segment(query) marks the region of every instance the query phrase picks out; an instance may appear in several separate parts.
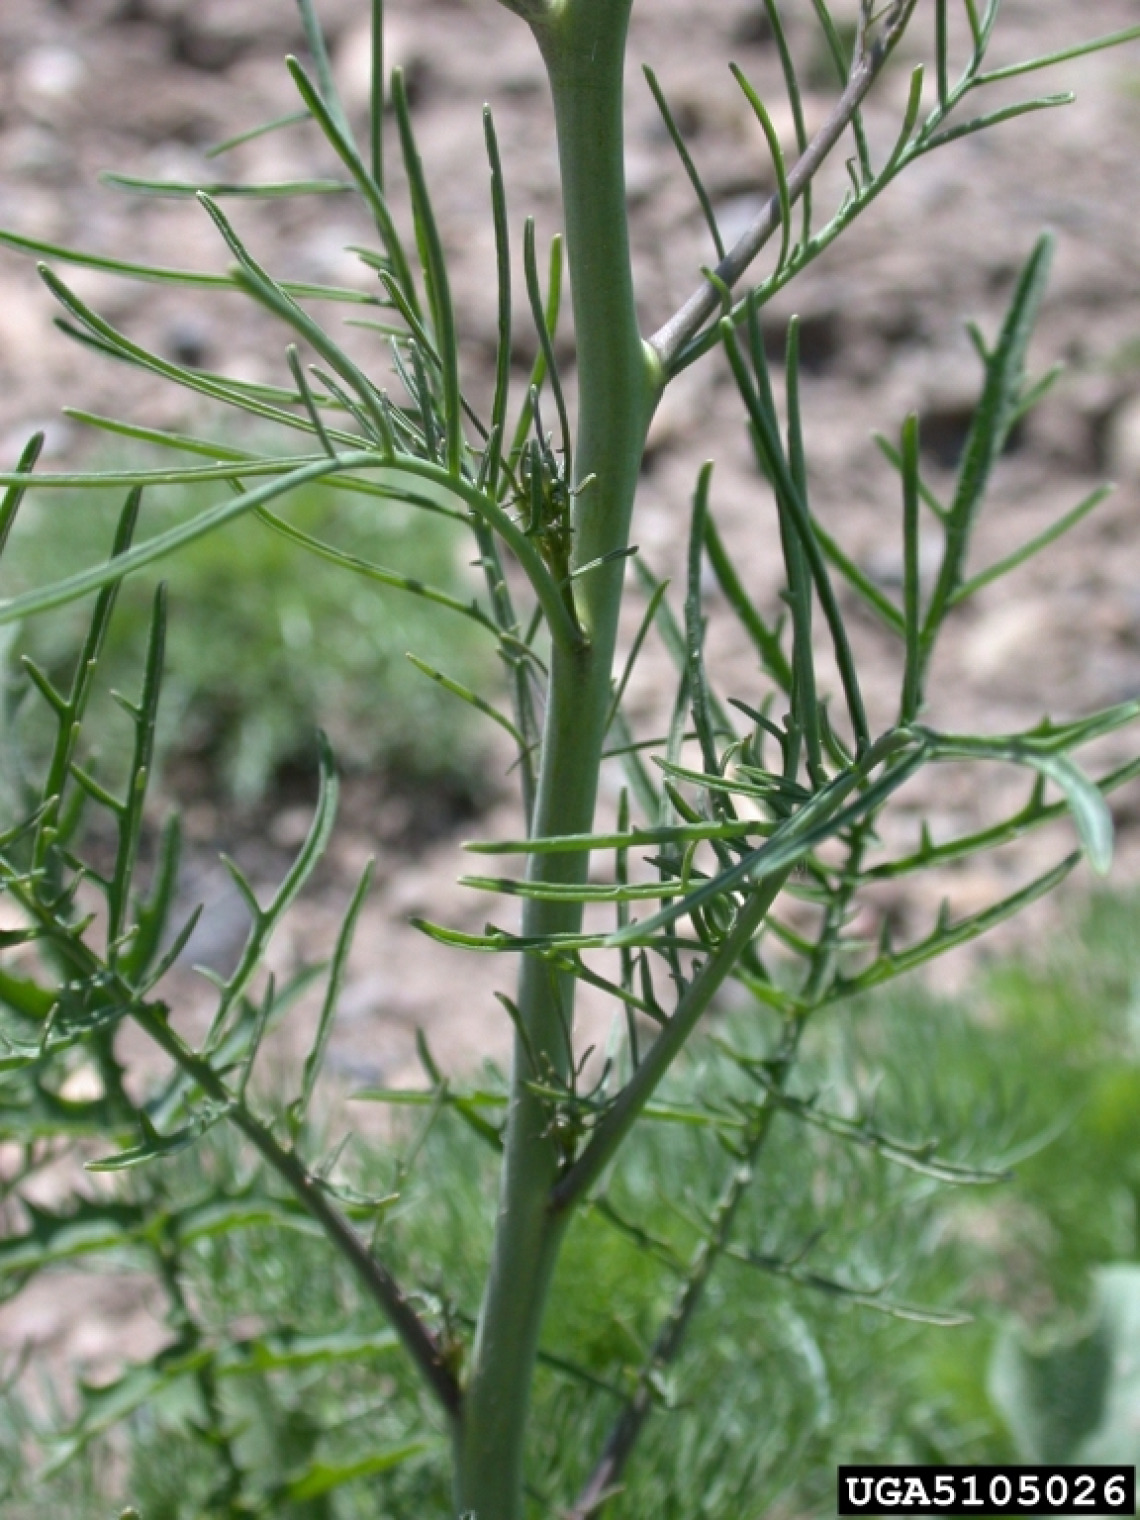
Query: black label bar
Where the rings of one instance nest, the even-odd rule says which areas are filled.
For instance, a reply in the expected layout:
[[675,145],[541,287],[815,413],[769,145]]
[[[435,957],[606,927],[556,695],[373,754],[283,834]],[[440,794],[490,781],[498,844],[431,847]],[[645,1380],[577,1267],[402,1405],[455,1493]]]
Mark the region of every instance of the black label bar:
[[843,1466],[838,1469],[837,1513],[842,1516],[1004,1516],[1011,1515],[1098,1516],[1135,1514],[1135,1467],[1131,1466]]

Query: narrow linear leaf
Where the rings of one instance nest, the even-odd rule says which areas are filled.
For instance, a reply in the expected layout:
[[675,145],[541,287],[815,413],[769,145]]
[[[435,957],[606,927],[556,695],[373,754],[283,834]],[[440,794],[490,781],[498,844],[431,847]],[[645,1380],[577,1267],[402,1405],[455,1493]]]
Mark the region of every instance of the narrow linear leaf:
[[[264,387],[235,382],[170,361],[131,341],[83,303],[70,288],[42,264],[38,272],[52,293],[78,325],[74,326],[65,321],[58,324],[72,339],[90,345],[98,352],[169,380],[185,388],[294,430],[310,432],[313,426],[307,419],[266,399]],[[232,279],[232,289],[249,291],[247,274],[240,270]],[[287,310],[292,318],[297,309],[288,306],[289,292],[281,285],[280,315]],[[350,435],[346,439],[350,447],[358,447],[361,440]],[[289,401],[301,399],[290,396]]]
[[995,126],[1025,115],[1066,106],[1072,104],[1075,97],[1070,91],[1019,103],[977,117],[935,134],[924,141],[921,150],[924,154],[953,142],[988,130]]
[[[0,503],[0,556],[4,551],[16,516],[27,490],[27,484],[13,483],[8,486]],[[22,451],[17,463],[15,473],[19,476],[29,476],[33,472],[42,452],[45,440],[44,432],[38,432],[32,436]]]
[[[718,328],[739,390],[753,425],[754,435],[773,484],[777,502],[788,521],[788,542],[797,541],[805,559],[831,636],[849,713],[859,749],[865,749],[869,742],[869,728],[858,676],[843,620],[835,595],[809,507],[793,476],[780,441],[773,402],[766,393],[766,371],[756,305],[754,298],[748,302],[748,320],[751,356],[756,370],[755,383],[748,371],[731,319],[722,320]],[[812,671],[810,644],[796,667],[797,684]],[[814,728],[819,723],[814,700],[805,715]]]
[[788,181],[787,167],[777,133],[770,115],[757,92],[738,65],[730,63],[730,70],[759,122],[768,146],[776,176],[781,234],[781,242],[777,262],[777,273],[787,264],[791,244],[791,198]]
[[[294,862],[267,908],[260,909],[255,898],[249,893],[253,922],[248,940],[237,968],[227,982],[207,1040],[207,1046],[216,1046],[231,1009],[244,992],[259,964],[269,939],[287,910],[296,899],[326,851],[335,823],[339,797],[339,782],[334,755],[326,735],[318,730],[320,784],[317,803],[307,836]],[[235,878],[241,887],[243,880],[239,872]]]
[[839,978],[821,1006],[870,990],[980,937],[1052,891],[1072,872],[1082,857],[1078,852],[1067,857],[1056,866],[1033,880],[1024,888],[976,914],[953,923],[943,922],[925,939],[900,951],[881,956],[857,976]]
[[385,250],[392,263],[392,270],[413,307],[418,310],[418,299],[410,267],[384,194],[360,156],[354,143],[296,58],[290,56],[285,62],[301,98],[333,149],[353,178],[374,219]]
[[270,120],[231,136],[208,148],[205,153],[206,159],[213,159],[249,142],[287,127],[308,121],[310,117],[308,111],[294,111]]
[[369,131],[370,163],[372,178],[383,195],[385,182],[384,141],[385,77],[384,0],[371,0],[369,108]]
[[572,473],[570,424],[554,351],[552,334],[547,324],[538,276],[534,218],[527,218],[524,228],[524,272],[533,321],[544,357],[546,371],[554,398],[562,439],[563,473],[568,481]]
[[615,685],[605,727],[608,732],[620,707],[626,689],[649,631],[655,620],[669,583],[663,579],[650,596],[618,682]]
[[1026,354],[1048,280],[1054,241],[1048,234],[1040,239],[1023,268],[997,343],[988,360],[984,387],[965,445],[954,497],[946,517],[946,539],[940,571],[927,609],[922,638],[922,661],[927,664],[951,598],[962,583],[973,527],[995,465],[1007,441],[1008,431],[1022,390]]
[[545,936],[517,936],[490,926],[485,934],[473,934],[449,928],[418,916],[413,916],[408,922],[435,942],[453,947],[496,953],[533,952],[543,954],[553,954],[570,951],[603,948],[609,943],[604,934],[556,934]]
[[912,413],[904,425],[902,438],[903,524],[904,565],[903,580],[905,663],[899,722],[909,723],[917,716],[922,700],[921,630],[919,432],[918,419]]
[[314,0],[297,0],[297,6],[301,19],[307,44],[315,68],[322,101],[340,129],[348,139],[352,140],[351,126],[337,90],[334,73],[323,28],[318,17]]
[[308,1109],[323,1063],[336,1012],[358,919],[372,882],[375,862],[370,860],[365,867],[352,898],[339,931],[329,972],[325,995],[313,1043],[304,1063],[301,1091],[297,1109],[297,1118],[302,1117]]
[[1107,875],[1111,867],[1113,851],[1114,831],[1112,816],[1102,792],[1073,761],[1061,754],[1031,756],[1027,762],[1058,786],[1064,794],[1085,854],[1093,871],[1100,876]]
[[405,657],[422,673],[450,693],[490,718],[506,731],[521,748],[525,748],[525,742],[521,733],[508,717],[476,693],[432,666],[410,651]]
[[257,508],[254,515],[265,525],[316,556],[385,586],[404,591],[460,614],[493,633],[500,632],[494,622],[472,602],[466,603],[453,596],[414,577],[378,565],[313,537],[264,508]]
[[856,768],[827,785],[789,821],[776,830],[767,842],[729,868],[647,919],[608,936],[604,943],[612,948],[641,943],[658,932],[738,888],[752,887],[776,879],[850,824],[874,813],[881,804],[927,761],[927,751],[921,744],[885,769],[882,776],[845,807],[842,803],[866,773],[863,767]]
[[892,601],[846,553],[832,536],[816,520],[814,530],[824,554],[829,562],[884,626],[893,633],[901,635],[904,631],[904,616]]
[[[808,148],[809,142],[803,106],[803,95],[777,0],[764,0],[765,9],[779,56],[783,75],[786,95],[792,111],[798,154],[802,157]],[[809,180],[802,191],[802,242],[806,247],[811,234],[813,201],[811,180]]]
[[718,262],[724,261],[726,251],[709,194],[697,170],[654,71],[647,65],[643,65],[643,72],[664,124],[695,194],[715,248]]
[[[547,352],[541,344],[536,355],[508,454],[513,462],[525,446],[533,420],[532,396],[541,391],[547,377]],[[544,312],[544,326],[552,339],[556,336],[561,307],[563,272],[562,241],[561,234],[556,234],[551,241],[547,294]]]
[[245,185],[226,181],[203,184],[142,178],[105,171],[98,177],[109,187],[159,198],[192,199],[202,192],[214,198],[280,199],[307,194],[342,194],[353,189],[351,182],[325,179],[314,179]]
[[[686,883],[679,879],[669,878],[659,882],[624,884],[584,884],[554,883],[479,876],[462,876],[458,884],[476,890],[518,897],[530,901],[581,903],[625,903],[644,901],[672,900],[685,890]],[[702,879],[693,873],[693,879]]]
[[384,437],[384,422],[380,413],[379,396],[375,387],[359,367],[327,333],[323,327],[309,316],[254,257],[214,199],[200,192],[197,199],[212,219],[240,266],[233,277],[257,300],[301,335],[354,393],[371,418],[378,438]]
[[471,853],[492,855],[503,854],[559,854],[575,852],[593,852],[610,849],[630,850],[640,847],[690,843],[713,839],[732,839],[770,832],[774,826],[766,821],[742,818],[726,822],[673,825],[619,832],[498,841],[475,841],[465,843],[464,848]]
[[951,606],[963,601],[978,591],[1014,570],[1060,538],[1110,496],[1115,488],[1104,486],[1095,490],[1051,526],[1019,548],[963,583],[951,598]]
[[693,725],[697,734],[705,771],[716,773],[720,770],[712,719],[712,703],[704,659],[704,620],[701,585],[706,524],[709,518],[709,505],[713,468],[712,462],[707,461],[701,467],[692,501],[688,551],[686,595],[684,609],[685,626],[686,668]]
[[[70,248],[6,231],[0,231],[0,244],[15,251],[149,283],[235,292],[240,289],[230,276],[135,263]],[[331,301],[374,306],[378,304],[375,296],[362,291],[310,283],[286,282],[283,287],[294,297],[309,297]]]
[[791,668],[781,647],[778,633],[765,622],[748,596],[710,514],[705,525],[705,548],[713,572],[722,591],[754,645],[764,668],[784,691],[790,690],[792,679]]
[[284,1370],[338,1366],[385,1356],[399,1347],[399,1340],[393,1331],[383,1331],[366,1334],[347,1332],[308,1336],[294,1334],[287,1331],[238,1341],[225,1346],[216,1353],[215,1372],[218,1377],[235,1378]]
[[[948,515],[949,509],[920,477],[918,484],[920,499],[934,514],[940,521],[944,521]],[[884,457],[901,476],[903,467],[903,457],[894,444],[882,434],[876,433],[872,435],[874,442]]]
[[144,1139],[139,1145],[107,1157],[85,1163],[85,1170],[96,1173],[107,1173],[129,1170],[154,1160],[167,1159],[193,1146],[204,1134],[224,1117],[225,1111],[220,1105],[196,1115],[193,1121],[168,1136],[159,1134],[140,1111],[139,1117],[144,1130]]
[[289,1503],[302,1503],[316,1499],[353,1481],[387,1472],[431,1450],[431,1443],[424,1441],[417,1441],[400,1447],[377,1453],[352,1463],[338,1465],[320,1462],[314,1463],[285,1486],[281,1496]]
[[1005,79],[1016,77],[1089,55],[1097,51],[1111,48],[1140,39],[1140,26],[1135,26],[1098,37],[1052,53],[977,74],[972,81],[973,87],[978,88]]
[[936,0],[935,13],[935,39],[938,100],[940,111],[947,112],[950,93],[949,69],[948,0]]
[[30,615],[64,605],[121,580],[141,567],[165,556],[256,507],[302,485],[348,467],[368,467],[375,457],[369,453],[342,456],[339,462],[325,458],[287,473],[283,476],[232,500],[223,502],[182,524],[140,544],[107,563],[79,572],[52,585],[0,602],[0,625],[19,621]]
[[[495,389],[491,415],[491,431],[494,442],[493,457],[487,472],[487,488],[493,493],[497,490],[503,443],[506,431],[510,386],[512,318],[511,295],[512,282],[510,245],[505,186],[500,153],[492,115],[489,106],[484,108],[484,133],[490,171],[492,213],[495,241],[497,284],[497,336]],[[544,310],[543,325],[545,330],[546,314]]]
[[442,368],[443,386],[442,407],[447,436],[447,463],[450,474],[459,474],[463,451],[461,398],[458,361],[458,343],[444,251],[412,125],[402,69],[393,70],[391,93],[411,196],[417,244],[430,304],[434,334]]
[[176,814],[167,820],[161,833],[150,896],[146,900],[136,903],[133,939],[119,961],[120,972],[135,985],[151,970],[166,936],[175,899],[181,853],[182,834],[179,820]]

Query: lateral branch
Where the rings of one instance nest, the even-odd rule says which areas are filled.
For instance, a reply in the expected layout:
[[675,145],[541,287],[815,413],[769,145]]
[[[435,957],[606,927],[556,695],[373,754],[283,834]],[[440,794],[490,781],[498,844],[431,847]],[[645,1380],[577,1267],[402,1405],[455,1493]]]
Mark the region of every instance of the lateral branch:
[[[796,203],[853,120],[890,55],[906,30],[918,0],[895,0],[875,38],[861,48],[844,91],[827,118],[787,176],[788,205]],[[774,192],[751,224],[712,271],[715,281],[706,279],[669,320],[648,340],[667,373],[683,348],[721,308],[724,288],[732,289],[781,224],[781,196]]]

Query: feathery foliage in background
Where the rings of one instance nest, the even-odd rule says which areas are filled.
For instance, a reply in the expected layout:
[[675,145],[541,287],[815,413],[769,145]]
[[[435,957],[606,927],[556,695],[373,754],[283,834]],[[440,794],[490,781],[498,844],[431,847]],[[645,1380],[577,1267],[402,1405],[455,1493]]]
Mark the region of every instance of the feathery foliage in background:
[[[1028,1303],[1071,1335],[1083,1327],[1094,1269],[1109,1263],[1140,1265],[1133,1121],[1140,1071],[1135,1031],[1135,902],[1096,899],[1081,929],[1040,967],[1003,963],[972,991],[971,1004],[935,1000],[919,988],[859,1003],[845,1049],[823,1038],[804,1078],[845,1103],[890,1054],[876,1097],[879,1122],[915,1133],[968,1135],[971,1156],[1013,1163],[1006,1186],[952,1191],[912,1172],[901,1194],[888,1164],[824,1139],[806,1153],[793,1130],[748,1202],[738,1242],[745,1249],[800,1249],[800,1283],[730,1260],[664,1393],[673,1411],[647,1430],[643,1459],[633,1466],[622,1512],[743,1517],[768,1513],[774,1495],[812,1512],[828,1510],[832,1467],[838,1460],[1001,1461],[1017,1459],[1012,1415],[991,1398],[988,1371]],[[256,1424],[241,1444],[249,1492],[299,1465],[297,1440],[346,1473],[370,1455],[380,1420],[393,1447],[415,1444],[424,1414],[415,1383],[349,1278],[326,1270],[320,1244],[268,1215],[239,1229],[204,1232],[183,1251],[183,1271],[207,1348],[225,1367],[220,1387],[235,1425]],[[676,1271],[667,1254],[693,1243],[677,1184],[709,1150],[694,1126],[658,1124],[642,1133],[609,1208],[582,1216],[562,1268],[574,1291],[555,1295],[537,1396],[548,1494],[571,1493],[588,1440],[639,1363]],[[107,1432],[96,1397],[81,1417],[44,1421],[41,1389],[9,1390],[2,1407],[7,1513],[30,1520],[45,1504],[75,1520],[107,1514],[107,1473],[125,1464],[133,1499],[156,1520],[197,1518],[224,1460],[198,1429],[199,1397],[191,1371],[156,1392],[137,1374],[132,1381],[145,1400]],[[427,1138],[405,1203],[388,1221],[387,1241],[401,1270],[429,1281],[446,1259],[448,1295],[460,1324],[477,1301],[494,1181],[493,1153],[474,1166],[466,1125],[442,1115]],[[226,1197],[249,1187],[250,1169],[219,1129],[197,1153],[169,1166],[163,1198],[177,1208],[209,1197],[222,1224]],[[397,1520],[446,1509],[446,1464],[440,1448],[421,1450],[384,1478],[381,1512]],[[891,1298],[943,1303],[974,1319],[952,1330],[886,1314],[807,1285],[835,1270],[865,1289],[881,1286],[885,1267]],[[0,1255],[7,1272],[29,1271],[36,1249],[64,1269],[83,1270],[92,1234],[43,1229],[37,1246],[11,1242]],[[709,1086],[731,1091],[733,1074],[712,1048],[677,1073],[670,1098],[686,1108]],[[148,1251],[127,1228],[106,1230],[109,1267],[154,1274]],[[366,1149],[355,1164],[363,1174],[394,1174],[424,1110],[413,1110],[402,1146]],[[335,1491],[337,1516],[375,1516],[379,1503],[364,1474]],[[53,1454],[91,1432],[74,1458],[48,1479],[24,1466],[29,1440]],[[252,1320],[289,1328],[289,1352],[247,1332],[237,1346],[231,1327]],[[820,1193],[807,1189],[792,1217],[782,1213],[791,1180],[815,1176]],[[638,1225],[663,1248],[648,1251],[621,1226],[635,1209]],[[482,1081],[489,1100],[503,1094],[503,1075],[488,1069]],[[728,1428],[703,1418],[714,1402]],[[750,1032],[737,1020],[728,1037]]]

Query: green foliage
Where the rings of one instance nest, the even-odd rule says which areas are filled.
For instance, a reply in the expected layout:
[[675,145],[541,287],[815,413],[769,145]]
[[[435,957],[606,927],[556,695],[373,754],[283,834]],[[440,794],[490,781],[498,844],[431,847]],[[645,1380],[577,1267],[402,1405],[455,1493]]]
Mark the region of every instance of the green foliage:
[[[95,1478],[111,1469],[102,1419],[112,1397],[125,1426],[129,1493],[149,1520],[198,1520],[225,1476],[225,1459],[203,1427],[200,1381],[203,1364],[214,1373],[245,1497],[257,1496],[318,1467],[350,1470],[371,1451],[401,1450],[423,1435],[425,1409],[388,1332],[376,1333],[372,1309],[340,1273],[328,1273],[318,1241],[268,1224],[226,1230],[218,1202],[251,1186],[234,1148],[211,1136],[192,1162],[173,1163],[163,1171],[168,1215],[179,1220],[181,1293],[193,1310],[200,1355],[166,1357],[168,1373],[146,1366],[85,1403],[84,1425],[70,1437],[94,1491],[90,1509],[75,1509],[74,1520],[97,1514],[115,1498]],[[845,1308],[842,1294],[826,1297],[742,1262],[730,1264],[703,1311],[687,1355],[659,1381],[660,1412],[617,1514],[636,1515],[661,1502],[665,1514],[759,1515],[775,1493],[788,1489],[819,1497],[835,1452],[907,1445],[890,1431],[913,1394],[913,1371],[891,1380],[869,1406],[865,1382],[877,1360],[906,1344],[899,1322]],[[604,1204],[582,1216],[567,1246],[561,1292],[546,1335],[536,1396],[535,1467],[545,1474],[537,1515],[573,1498],[585,1457],[601,1439],[616,1402],[638,1379],[643,1355],[702,1231],[687,1215],[700,1199],[675,1196],[675,1179],[701,1167],[722,1176],[729,1159],[705,1131],[662,1121],[632,1150]],[[881,1166],[826,1140],[806,1150],[791,1123],[774,1156],[771,1184],[752,1194],[739,1249],[799,1257],[821,1223],[830,1237],[796,1265],[822,1281],[833,1266],[874,1295],[903,1239],[916,1245],[906,1283],[891,1284],[892,1298],[934,1274],[929,1189],[920,1184],[884,1218]],[[447,1278],[434,1312],[463,1326],[474,1312],[489,1243],[485,1221],[495,1173],[491,1151],[472,1154],[468,1132],[454,1119],[435,1123],[401,1206],[385,1218],[380,1239],[401,1273],[429,1282],[446,1260]],[[380,1481],[346,1483],[329,1515],[409,1517],[440,1512],[446,1503],[446,1453],[430,1444]],[[685,1073],[672,1097],[690,1104],[740,1088],[734,1064],[714,1055],[702,1071]],[[813,1181],[824,1186],[814,1205],[772,1227],[772,1206],[781,1187]],[[399,1170],[397,1155],[383,1151],[359,1154],[352,1175],[380,1176]],[[149,1252],[143,1244],[117,1247],[111,1261],[145,1270]],[[212,1229],[198,1234],[188,1219],[213,1203]],[[61,1493],[62,1474],[37,1481],[41,1498]],[[230,1328],[253,1317],[264,1328],[252,1338]],[[450,1180],[445,1190],[425,1181],[441,1174]]]
[[[1097,1234],[1135,1184],[1135,1146],[1114,1129],[1109,1087],[1140,1078],[1133,1026],[1136,900],[1103,898],[1044,966],[999,963],[955,1003],[916,988],[857,1004],[846,1027],[818,1025],[803,1053],[796,1091],[823,1111],[873,1115],[876,1133],[962,1137],[953,1151],[928,1149],[919,1170],[786,1113],[773,1128],[765,1168],[747,1195],[730,1252],[694,1323],[685,1353],[654,1382],[655,1413],[614,1514],[733,1520],[766,1514],[777,1500],[810,1514],[828,1512],[836,1462],[1068,1460],[1076,1429],[1064,1415],[1070,1445],[1049,1444],[1049,1398],[1072,1397],[1074,1366],[1087,1367],[1092,1394],[1080,1403],[1081,1428],[1096,1431],[1098,1410],[1126,1415],[1131,1395],[1098,1347],[1123,1345],[1140,1239]],[[60,1231],[42,1214],[34,1232],[55,1263],[99,1271],[101,1262],[159,1274],[137,1222],[176,1219],[181,1289],[215,1376],[246,1498],[361,1470],[330,1493],[328,1510],[282,1505],[273,1514],[409,1520],[446,1509],[446,1456],[417,1383],[350,1276],[328,1268],[322,1243],[279,1198],[273,1219],[271,1177],[255,1174],[220,1128],[193,1155],[136,1176]],[[653,1336],[702,1242],[707,1185],[733,1169],[715,1126],[748,1091],[736,1055],[769,1052],[773,1021],[756,1008],[716,1025],[716,1040],[682,1059],[652,1121],[640,1129],[603,1194],[577,1218],[565,1247],[541,1350],[534,1423],[535,1516],[572,1500],[619,1401],[638,1380]],[[226,1461],[203,1426],[198,1359],[184,1354],[163,1384],[149,1366],[87,1401],[76,1460],[48,1478],[11,1475],[6,1514],[32,1516],[33,1491],[75,1520],[94,1520],[127,1492],[149,1520],[199,1520]],[[381,1214],[379,1241],[402,1276],[425,1283],[424,1309],[461,1332],[475,1312],[487,1256],[496,1158],[456,1115],[416,1105],[388,1143],[355,1146],[345,1185],[402,1188],[400,1203]],[[488,1068],[480,1087],[487,1113],[506,1090],[503,1075]],[[0,1263],[10,1273],[30,1266],[29,1244],[9,1242]],[[953,1189],[930,1174],[947,1165],[980,1181]],[[11,1432],[28,1419],[12,1392],[0,1407]],[[1067,1324],[1059,1333],[1047,1305],[1073,1290]],[[1044,1304],[1046,1322],[1025,1330],[1021,1305]],[[112,1391],[125,1424],[100,1428]],[[68,1437],[40,1431],[44,1450],[61,1453]],[[1104,1461],[1126,1460],[1118,1444],[1099,1451]],[[399,1466],[363,1468],[403,1452]]]
[[[0,625],[94,598],[75,660],[25,661],[23,692],[43,723],[39,760],[16,778],[0,839],[1,934],[0,1134],[13,1158],[1,1261],[15,1280],[97,1253],[144,1266],[161,1288],[169,1340],[155,1357],[80,1397],[70,1430],[41,1434],[45,1481],[119,1425],[135,1431],[131,1494],[159,1514],[320,1520],[375,1511],[521,1520],[523,1511],[717,1516],[823,1503],[822,1473],[837,1454],[965,1451],[999,1431],[987,1405],[981,1433],[956,1414],[981,1358],[955,1380],[917,1355],[970,1297],[969,1240],[938,1189],[985,1190],[1030,1141],[991,1040],[970,1022],[858,1013],[858,998],[986,932],[1059,884],[1082,856],[1103,874],[1112,856],[1111,792],[1140,773],[1140,760],[1090,775],[1077,757],[1140,715],[1140,701],[1007,734],[943,732],[923,720],[936,651],[973,595],[1049,545],[1098,503],[1098,492],[997,564],[974,566],[972,541],[1012,429],[1049,388],[1027,366],[1053,249],[1047,236],[1029,252],[994,335],[974,331],[980,392],[952,492],[943,502],[923,477],[916,415],[882,449],[897,471],[902,597],[876,588],[814,514],[794,321],[779,377],[770,368],[758,313],[920,157],[1012,117],[1065,103],[1052,94],[964,114],[992,85],[1140,35],[1139,28],[994,70],[986,65],[1000,5],[935,0],[931,89],[915,68],[892,149],[876,154],[860,111],[919,9],[917,0],[862,1],[851,37],[821,0],[812,9],[840,82],[834,107],[809,142],[796,61],[769,4],[799,155],[790,163],[757,90],[735,71],[770,146],[777,190],[727,251],[692,158],[680,153],[719,257],[688,301],[651,337],[640,332],[626,218],[621,88],[630,0],[510,0],[536,34],[554,97],[577,364],[575,432],[555,342],[564,259],[554,240],[545,292],[531,223],[520,250],[539,354],[523,396],[511,398],[512,238],[493,122],[485,117],[500,331],[490,412],[466,391],[446,259],[400,71],[384,90],[382,5],[373,3],[373,96],[365,150],[340,102],[312,0],[300,0],[312,67],[288,61],[303,108],[375,223],[370,292],[279,283],[225,214],[226,183],[197,188],[230,272],[162,270],[5,236],[8,246],[136,279],[226,290],[269,312],[282,333],[281,385],[256,385],[178,366],[118,331],[48,266],[40,270],[73,338],[271,430],[246,448],[87,417],[93,426],[205,462],[51,475],[38,469],[39,441],[1,482],[0,549],[26,496],[127,487],[110,554],[68,570],[47,547],[50,580],[0,601]],[[267,634],[247,638],[232,609],[274,620],[285,644],[322,643],[332,614],[302,613],[285,552],[338,568],[344,587],[384,586],[452,619],[439,661],[416,654],[421,674],[512,738],[525,829],[475,850],[522,859],[520,875],[470,875],[467,886],[523,905],[518,922],[473,933],[423,920],[428,938],[518,962],[513,1071],[475,1086],[447,1076],[421,1041],[425,1088],[372,1099],[420,1111],[397,1161],[315,1132],[310,1115],[370,870],[363,871],[330,961],[279,983],[266,964],[275,934],[311,878],[335,828],[338,780],[328,740],[318,740],[319,795],[307,840],[266,902],[231,862],[250,928],[203,1033],[168,1006],[166,976],[194,925],[177,919],[178,822],[144,871],[171,591],[211,625],[195,647],[212,664],[222,627],[265,678]],[[631,541],[648,424],[678,371],[716,349],[728,365],[757,464],[756,498],[779,526],[784,617],[756,604],[717,527],[716,472],[705,465],[692,494],[684,585],[671,597]],[[904,943],[866,937],[880,883],[998,849],[1065,817],[1080,848],[967,918],[939,917]],[[1019,767],[1030,785],[1023,805],[965,835],[890,848],[900,791],[921,769],[940,764]],[[125,697],[127,745],[94,759],[125,586],[174,552],[199,556],[154,589]],[[852,597],[867,605],[894,640],[899,701],[893,718],[870,713],[848,621]],[[264,1040],[318,977],[323,1001],[307,1057],[282,1094],[264,1084]],[[631,670],[652,636],[676,669],[667,733],[638,731],[624,703]],[[708,655],[705,562],[759,668],[737,690]],[[371,756],[443,768],[447,734],[407,713],[393,749],[384,723],[368,729]],[[336,313],[365,307],[389,342],[389,368],[367,374],[340,339]],[[572,1021],[579,982],[607,995],[615,1019],[604,1057],[582,1049]],[[337,622],[327,696],[348,701],[362,649],[381,672],[385,653]],[[478,596],[457,587],[451,549],[410,522],[461,525],[482,576]],[[614,659],[629,559],[648,599],[628,665]],[[94,1175],[50,1210],[35,1200],[37,1172],[68,1157]],[[850,186],[823,222],[813,181],[846,137]],[[284,727],[238,744],[234,775],[243,787],[264,775]],[[1117,1145],[1132,1088],[1107,1085],[1090,1145]],[[394,204],[385,189],[385,103],[392,105],[405,194]],[[602,762],[626,769],[615,821],[595,819]],[[128,1023],[159,1051],[161,1077],[130,1069]],[[466,653],[477,637],[498,651],[505,697]],[[278,710],[294,712],[298,678],[264,681]],[[166,519],[151,523],[151,492],[187,488]],[[308,182],[241,187],[259,197],[312,193]],[[751,1018],[715,1024],[727,988]],[[415,565],[378,562],[376,547],[408,548]],[[195,189],[118,180],[132,194]],[[898,1346],[898,1380],[870,1374]],[[926,547],[938,558],[931,587],[919,575]],[[744,276],[772,243],[768,273]]]

